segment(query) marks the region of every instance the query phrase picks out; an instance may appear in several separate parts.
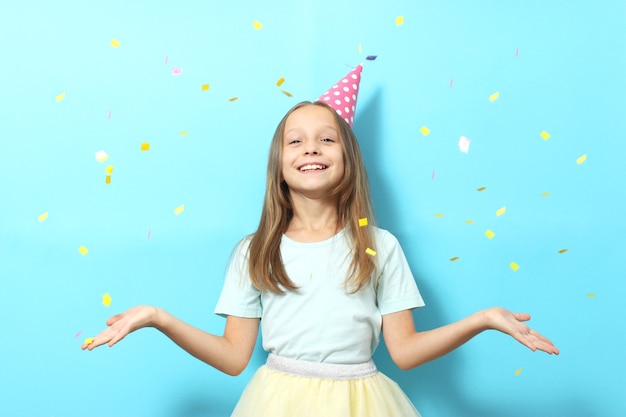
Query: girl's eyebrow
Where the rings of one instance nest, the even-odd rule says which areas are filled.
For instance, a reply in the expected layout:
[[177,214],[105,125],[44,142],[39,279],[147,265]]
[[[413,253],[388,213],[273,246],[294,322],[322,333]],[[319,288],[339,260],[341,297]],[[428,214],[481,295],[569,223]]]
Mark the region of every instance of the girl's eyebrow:
[[[296,127],[295,127],[285,131],[284,135],[286,136],[294,132],[300,132],[300,128]],[[331,125],[323,125],[321,130],[325,130],[327,129],[331,130],[336,133],[338,133],[337,129],[336,129]]]

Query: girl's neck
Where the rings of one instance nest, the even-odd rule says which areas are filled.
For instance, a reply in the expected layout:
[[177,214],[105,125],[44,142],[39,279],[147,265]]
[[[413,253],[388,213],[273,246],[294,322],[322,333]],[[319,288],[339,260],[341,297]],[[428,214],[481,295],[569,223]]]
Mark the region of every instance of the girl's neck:
[[301,202],[292,201],[293,205],[293,216],[285,233],[286,236],[293,240],[300,242],[313,242],[322,241],[330,238],[339,232],[343,226],[339,222],[339,217],[337,211],[336,204],[323,203],[318,201],[310,201],[305,204]]

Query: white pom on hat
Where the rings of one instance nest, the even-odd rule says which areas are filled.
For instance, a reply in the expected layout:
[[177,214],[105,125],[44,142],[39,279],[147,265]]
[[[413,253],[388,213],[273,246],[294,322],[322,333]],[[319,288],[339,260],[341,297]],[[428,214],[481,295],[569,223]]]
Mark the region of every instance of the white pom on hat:
[[329,105],[352,127],[354,121],[358,92],[363,64],[360,64],[351,71],[326,92],[317,99]]

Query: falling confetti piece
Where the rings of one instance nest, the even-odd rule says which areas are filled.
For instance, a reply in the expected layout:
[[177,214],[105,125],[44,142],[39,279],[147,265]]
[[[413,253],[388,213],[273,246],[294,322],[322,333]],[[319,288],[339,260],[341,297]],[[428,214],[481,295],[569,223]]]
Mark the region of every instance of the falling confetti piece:
[[143,142],[141,145],[140,150],[143,151],[148,151],[150,148],[150,143],[146,142]]
[[81,337],[80,336],[82,333],[82,331],[78,331],[75,335],[75,338]]
[[517,59],[519,51],[519,50],[520,49],[516,48],[515,56]]
[[205,91],[209,90],[210,86],[208,83],[206,84],[202,84],[201,89],[203,90],[201,91]]
[[261,30],[263,26],[259,21],[254,21],[253,23],[253,27],[257,30]]
[[519,376],[521,373],[522,372],[522,368],[520,368],[515,371],[515,376]]
[[367,56],[366,59],[367,60],[373,61],[377,59],[377,55],[369,55],[371,56]]
[[167,65],[168,61],[168,55],[166,55],[164,62],[165,65]]
[[517,271],[519,269],[519,265],[515,262],[511,262],[509,265],[509,266],[513,271]]
[[239,99],[237,98],[239,97],[233,97],[229,99],[229,102],[233,102]]
[[105,293],[102,297],[102,304],[106,306],[107,307],[109,307],[111,303],[112,299],[109,293]]
[[46,212],[42,214],[38,217],[38,221],[41,222],[45,221],[48,217],[48,212]]
[[184,69],[175,67],[173,68],[172,69],[172,76],[176,76],[182,74]]
[[444,214],[442,213],[438,213],[434,214],[435,217],[439,217],[439,218],[444,216]]
[[93,343],[94,341],[94,339],[90,337],[84,340],[84,344],[87,345],[89,345]]
[[89,252],[87,248],[83,246],[80,246],[78,249],[78,250],[82,255],[86,255]]
[[420,132],[425,136],[427,136],[430,132],[430,131],[426,126],[422,126],[420,129]]
[[396,25],[399,26],[403,24],[404,22],[404,17],[402,16],[397,16],[395,20]]
[[453,78],[450,79],[449,87],[452,88],[453,84]]
[[360,218],[358,221],[359,226],[362,227],[367,226],[368,224],[368,219],[366,218]]
[[473,220],[469,219],[464,222],[466,224],[473,224],[474,222]]
[[492,102],[498,99],[499,97],[499,92],[497,92],[493,93],[493,94],[489,96],[489,101]]
[[550,193],[548,192],[544,192],[540,195],[543,197],[549,197],[550,195]]
[[182,131],[180,132],[179,133],[179,134],[184,136],[189,134],[190,133],[186,131]]
[[178,207],[174,210],[174,212],[177,216],[178,215],[184,211],[185,207],[186,206],[182,205]]
[[284,83],[285,79],[286,78],[282,77],[278,79],[276,83],[276,86],[279,87]]
[[476,190],[479,192],[481,192],[487,189],[487,187],[481,187]]
[[292,94],[290,92],[283,90],[281,90],[282,93],[288,97],[292,97]]
[[111,118],[111,115],[112,113],[109,109],[108,116],[108,120],[112,119]]
[[361,54],[362,54],[363,50],[361,42],[358,47],[358,53]]
[[594,297],[597,295],[594,293],[589,293],[585,295],[588,297]]
[[454,257],[450,258],[450,261],[453,262],[459,259],[459,257]]
[[105,184],[110,184],[111,182],[111,176],[109,175],[108,174],[105,178]]
[[105,171],[107,175],[111,175],[114,169],[114,166],[110,165],[108,165],[105,170]]
[[149,229],[148,231],[147,238],[150,239],[151,234],[151,230]]
[[461,136],[458,142],[458,146],[460,151],[464,153],[468,153],[470,144],[471,142],[469,139],[463,136]]
[[432,171],[431,180],[434,180],[435,176],[435,171],[434,170]]
[[495,233],[491,230],[489,229],[485,231],[485,235],[490,239],[493,239],[491,238],[495,237]]
[[60,94],[55,97],[55,101],[58,102],[62,101],[65,98],[66,94],[67,93],[62,93]]
[[496,212],[496,216],[500,216],[506,212],[506,208],[504,205],[503,207],[497,210]]
[[562,254],[568,251],[569,250],[565,248],[560,250],[557,252],[560,254]]
[[366,250],[366,253],[371,256],[376,256],[377,252],[372,249],[368,247]]
[[541,131],[543,132],[540,132],[540,136],[545,140],[547,140],[551,137],[549,133],[545,131]]
[[109,157],[107,153],[103,150],[102,150],[95,153],[95,156],[98,161],[102,163],[106,161]]
[[113,38],[110,42],[111,46],[115,48],[118,48],[120,46],[120,42],[118,40],[114,39]]
[[587,155],[585,154],[581,156],[576,160],[577,164],[581,164],[586,161],[587,157]]

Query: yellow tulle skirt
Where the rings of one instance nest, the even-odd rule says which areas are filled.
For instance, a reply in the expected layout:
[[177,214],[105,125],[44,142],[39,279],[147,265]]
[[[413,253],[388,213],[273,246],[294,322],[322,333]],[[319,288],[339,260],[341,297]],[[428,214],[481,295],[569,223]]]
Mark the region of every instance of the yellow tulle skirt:
[[[245,389],[231,417],[389,417],[420,417],[419,413],[405,394],[395,382],[383,374],[375,370],[367,375],[354,377],[336,376],[332,370],[330,377],[318,375],[316,369],[312,374],[306,369],[302,372],[292,372],[292,363],[289,370],[277,369],[269,363],[259,368]],[[291,361],[297,363],[302,361]]]

